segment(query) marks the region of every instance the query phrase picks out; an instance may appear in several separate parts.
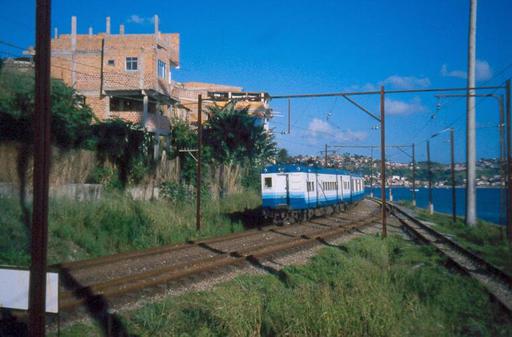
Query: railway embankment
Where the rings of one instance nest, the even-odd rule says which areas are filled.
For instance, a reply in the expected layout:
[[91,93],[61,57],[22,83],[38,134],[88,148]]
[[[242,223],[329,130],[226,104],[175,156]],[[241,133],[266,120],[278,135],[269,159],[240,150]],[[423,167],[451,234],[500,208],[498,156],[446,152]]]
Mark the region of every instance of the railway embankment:
[[431,216],[426,210],[419,208],[413,208],[410,204],[404,203],[402,205],[414,212],[418,219],[429,222],[433,228],[439,231],[469,250],[495,265],[512,276],[512,245],[508,244],[506,237],[506,228],[501,226],[484,221],[478,221],[477,225],[473,227],[467,226],[464,222],[462,218],[457,217],[454,224],[450,215],[439,213],[435,213]]
[[[176,201],[162,200],[151,201],[135,200],[123,194],[114,192],[100,200],[78,201],[66,199],[50,199],[49,216],[49,264],[92,258],[139,249],[179,243],[187,241],[220,236],[245,230],[246,215],[248,210],[257,208],[261,203],[260,196],[255,192],[247,192],[230,195],[221,200],[205,200],[203,207],[203,226],[200,232],[196,232],[195,223],[195,205],[193,201],[187,200]],[[27,227],[24,221],[25,210],[20,207],[19,199],[0,197],[0,264],[23,266],[29,266]]]
[[[445,259],[429,246],[417,246],[396,234],[383,241],[376,235],[368,235],[323,248],[305,264],[280,267],[280,274],[272,273],[240,276],[206,291],[193,291],[178,296],[166,297],[138,308],[121,313],[122,329],[130,334],[142,336],[376,336],[508,336],[512,333],[511,321],[496,304],[491,302],[483,288],[474,280],[444,268]],[[64,329],[61,336],[101,336],[100,331],[94,324],[78,323]]]

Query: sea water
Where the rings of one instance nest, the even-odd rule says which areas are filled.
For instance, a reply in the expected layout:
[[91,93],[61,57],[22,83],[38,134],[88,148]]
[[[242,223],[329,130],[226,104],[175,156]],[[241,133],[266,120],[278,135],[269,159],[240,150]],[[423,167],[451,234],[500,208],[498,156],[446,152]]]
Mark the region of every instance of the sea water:
[[[506,224],[506,211],[504,199],[506,194],[506,190],[498,188],[477,188],[477,218],[502,225]],[[434,211],[444,213],[452,214],[452,188],[432,188]],[[465,213],[466,195],[465,188],[456,188],[456,215],[464,217]],[[412,201],[412,189],[404,187],[392,187],[393,202],[403,200]],[[428,188],[418,188],[416,194],[416,199],[417,207],[428,208]],[[373,191],[375,197],[380,197],[380,187],[374,187]],[[389,201],[389,188],[386,188],[386,195]],[[370,193],[370,188],[365,188],[368,196]]]

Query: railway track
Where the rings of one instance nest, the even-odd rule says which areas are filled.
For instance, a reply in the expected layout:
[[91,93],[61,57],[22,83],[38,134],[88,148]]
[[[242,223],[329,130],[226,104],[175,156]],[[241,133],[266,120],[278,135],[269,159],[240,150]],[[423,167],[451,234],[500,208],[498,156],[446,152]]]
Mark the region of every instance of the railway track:
[[136,297],[141,293],[161,293],[178,282],[204,277],[227,269],[246,265],[261,266],[261,262],[276,256],[285,255],[333,240],[346,234],[374,223],[379,220],[379,207],[373,207],[362,216],[356,219],[350,211],[344,214],[337,214],[294,225],[272,226],[233,234],[223,237],[120,254],[94,259],[59,264],[52,267],[60,271],[62,286],[59,307],[61,312],[70,313],[81,307],[87,309],[89,313],[105,311],[105,307],[111,307],[113,301]]
[[425,243],[433,246],[443,255],[447,257],[454,266],[461,271],[476,279],[489,293],[495,299],[505,308],[512,313],[512,276],[470,251],[448,237],[433,228],[427,223],[416,219],[412,212],[394,204],[388,204],[390,212],[398,219],[407,233]]

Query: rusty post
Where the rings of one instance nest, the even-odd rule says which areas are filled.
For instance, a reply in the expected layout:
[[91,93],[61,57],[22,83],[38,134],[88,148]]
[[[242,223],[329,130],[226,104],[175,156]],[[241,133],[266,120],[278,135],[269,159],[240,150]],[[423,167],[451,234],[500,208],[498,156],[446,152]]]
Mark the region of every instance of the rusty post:
[[416,207],[416,168],[415,149],[415,145],[413,142],[412,147],[412,202],[414,207]]
[[202,155],[202,96],[200,93],[198,96],[198,109],[197,113],[198,129],[198,146],[197,160],[196,189],[196,229],[198,232],[201,228],[201,177]]
[[387,235],[386,212],[386,192],[385,194],[386,181],[385,144],[385,107],[384,86],[381,86],[380,93],[380,109],[381,143],[381,190],[382,212],[382,235],[384,239]]
[[35,99],[33,125],[34,129],[34,164],[33,187],[33,210],[31,232],[31,258],[29,296],[29,336],[35,337],[45,336],[46,273],[47,264],[48,204],[49,177],[51,150],[50,142],[51,136],[51,98],[50,94],[51,86],[50,78],[51,26],[51,0],[36,0],[36,45],[35,68]]
[[291,101],[289,97],[288,100],[288,126],[287,133],[290,134],[291,132]]
[[455,167],[454,146],[454,128],[450,128],[450,136],[451,158],[451,171],[452,193],[452,222],[456,224],[456,190],[455,171]]
[[328,146],[329,145],[325,144],[324,160],[324,165],[326,169],[328,166]]
[[508,189],[507,208],[507,236],[509,243],[512,243],[512,205],[512,176],[511,171],[512,167],[511,148],[511,85],[511,81],[509,78],[506,82],[506,109],[507,131],[506,137],[507,155],[507,185]]
[[432,171],[430,155],[430,142],[431,141],[427,140],[426,145],[427,162],[428,176],[428,206],[429,214],[433,214],[434,207],[433,203],[432,186]]
[[371,147],[371,153],[370,170],[370,195],[372,199],[374,197],[373,184],[373,147]]
[[[506,187],[507,182],[506,179],[506,150],[505,133],[504,98],[502,94],[498,96],[494,96],[497,98],[499,107],[499,124],[500,162],[499,160],[501,183],[502,181]],[[507,203],[506,204],[507,193],[506,188],[500,188],[500,224],[504,224],[506,221],[506,216],[503,211],[504,209],[506,213]]]

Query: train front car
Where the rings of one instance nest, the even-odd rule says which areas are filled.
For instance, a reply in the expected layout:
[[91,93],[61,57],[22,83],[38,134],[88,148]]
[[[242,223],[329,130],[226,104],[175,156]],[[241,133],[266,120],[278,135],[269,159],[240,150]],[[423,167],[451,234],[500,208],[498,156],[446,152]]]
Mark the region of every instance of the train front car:
[[275,223],[289,223],[308,219],[314,216],[320,216],[332,213],[341,209],[347,204],[363,198],[363,186],[361,177],[352,176],[344,170],[318,168],[299,165],[272,165],[264,168],[261,175],[262,202],[264,218],[271,219]]
[[298,213],[307,208],[305,195],[303,185],[306,185],[305,175],[301,166],[293,165],[272,165],[264,168],[261,175],[262,203],[264,218],[271,219],[275,223],[281,223],[295,221]]

